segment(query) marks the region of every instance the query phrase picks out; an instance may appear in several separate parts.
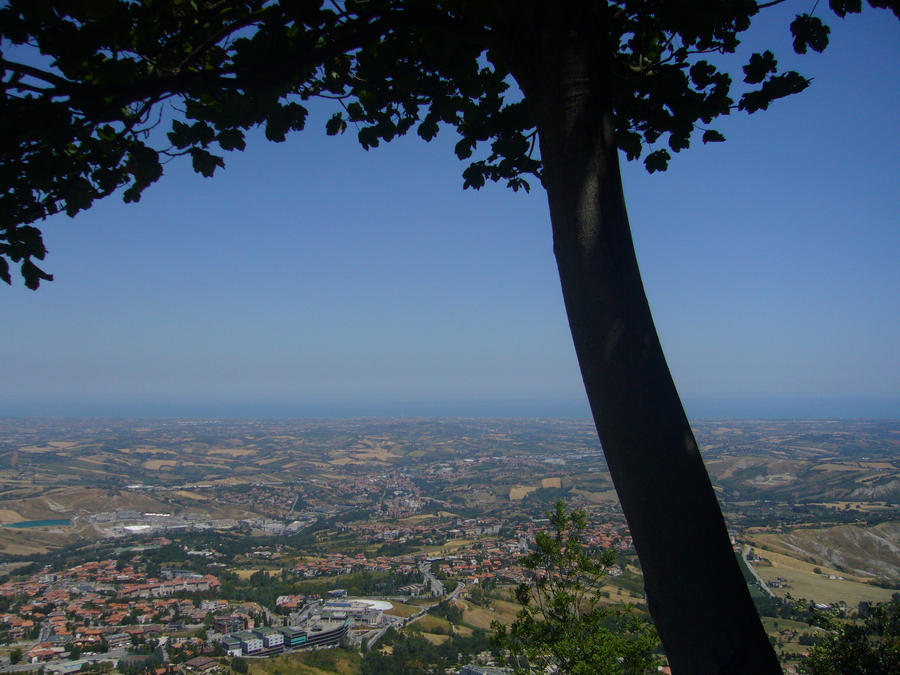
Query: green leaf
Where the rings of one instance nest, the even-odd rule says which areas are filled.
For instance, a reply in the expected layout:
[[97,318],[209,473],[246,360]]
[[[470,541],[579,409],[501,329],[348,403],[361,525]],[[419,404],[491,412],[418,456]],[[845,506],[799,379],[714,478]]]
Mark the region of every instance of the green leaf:
[[172,125],[172,131],[168,132],[167,136],[172,145],[180,149],[184,148],[191,144],[190,126],[178,120],[173,120]]
[[468,138],[464,138],[455,144],[454,151],[457,157],[462,160],[471,157],[474,148],[476,144],[476,141]]
[[417,131],[418,135],[427,142],[432,140],[437,134],[439,130],[439,127],[436,120],[430,115],[425,118],[425,120],[418,126]]
[[15,229],[15,238],[19,244],[21,253],[25,255],[43,259],[47,252],[43,242],[40,230],[32,226],[21,226]]
[[102,140],[109,142],[114,141],[117,135],[115,130],[109,125],[105,125],[100,127],[97,131],[97,136]]
[[347,124],[340,112],[335,112],[326,123],[326,135],[333,136],[344,133],[347,127]]
[[286,133],[291,130],[301,130],[305,127],[305,122],[308,112],[304,107],[292,102],[286,105],[277,105],[268,115],[265,130],[265,135],[267,139],[276,142],[283,142],[286,138]]
[[350,121],[361,121],[365,118],[365,114],[363,108],[359,102],[353,102],[347,105],[347,111]]
[[379,135],[376,127],[363,127],[357,132],[358,140],[364,149],[374,148],[379,146]]
[[140,201],[141,195],[141,189],[138,185],[134,184],[128,188],[123,192],[123,201],[126,203],[136,203]]
[[472,164],[463,171],[464,185],[464,189],[472,188],[479,189],[484,186],[486,178],[485,177],[485,162],[477,162]]
[[218,144],[223,150],[227,151],[236,149],[240,151],[244,150],[246,146],[244,134],[240,129],[232,128],[222,130],[217,137]]
[[762,82],[768,74],[777,72],[777,61],[772,52],[768,50],[762,54],[758,53],[752,54],[748,64],[742,67],[745,75],[744,82],[751,84],[756,84]]
[[829,0],[829,6],[839,17],[843,18],[849,13],[861,13],[861,0]]
[[507,180],[507,187],[510,187],[514,192],[518,192],[522,188],[526,193],[530,193],[530,184],[524,179],[520,177],[515,177]]
[[616,141],[619,148],[625,153],[628,160],[631,161],[640,157],[643,147],[640,134],[633,131],[628,130],[620,131],[616,136]]
[[671,156],[667,150],[661,149],[650,153],[644,160],[644,162],[646,169],[649,173],[653,173],[657,171],[665,171],[668,167],[668,163],[671,158]]
[[159,153],[151,148],[139,143],[133,146],[129,152],[129,161],[128,168],[134,177],[136,185],[141,189],[154,182],[160,178],[162,174],[162,168],[159,158]]
[[794,37],[793,46],[796,53],[805,54],[808,47],[821,54],[827,46],[830,28],[819,19],[808,14],[797,15],[790,25],[791,32]]
[[711,142],[722,142],[726,140],[723,134],[715,130],[708,129],[704,131],[702,138],[702,142],[705,144]]
[[26,287],[32,290],[36,290],[40,284],[40,280],[53,281],[53,276],[45,272],[30,261],[26,259],[21,266],[21,273],[24,279]]
[[[895,0],[868,0],[869,5],[875,8],[889,9],[893,12],[894,16],[900,19],[900,4]],[[847,3],[849,6],[851,3]]]
[[743,95],[738,105],[739,109],[744,110],[751,114],[759,110],[766,110],[773,100],[801,92],[808,87],[810,81],[794,71],[789,72],[769,78],[759,90],[747,92]]
[[675,152],[679,152],[684,149],[687,149],[690,145],[690,136],[689,132],[678,133],[672,132],[669,137],[668,143],[670,148]]
[[201,174],[205,177],[212,177],[217,167],[222,168],[225,166],[223,157],[214,155],[207,151],[199,148],[192,148],[190,151],[193,167],[196,172]]
[[713,75],[717,72],[715,67],[702,59],[692,65],[689,72],[692,82],[698,87],[702,89],[706,87],[713,82]]
[[9,269],[9,264],[5,258],[0,257],[0,278],[4,281],[9,285],[11,285],[11,277]]

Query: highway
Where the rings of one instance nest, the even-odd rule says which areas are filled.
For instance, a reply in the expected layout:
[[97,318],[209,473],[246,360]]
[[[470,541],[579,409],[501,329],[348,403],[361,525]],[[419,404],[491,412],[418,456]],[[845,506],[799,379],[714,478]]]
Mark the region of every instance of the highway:
[[[110,649],[108,653],[91,653],[83,655],[79,660],[68,662],[74,664],[92,663],[106,661],[116,662],[128,654],[127,648],[120,648],[118,649]],[[46,667],[48,663],[20,663],[15,665],[7,665],[2,667],[3,672],[24,673],[29,671],[34,672]]]

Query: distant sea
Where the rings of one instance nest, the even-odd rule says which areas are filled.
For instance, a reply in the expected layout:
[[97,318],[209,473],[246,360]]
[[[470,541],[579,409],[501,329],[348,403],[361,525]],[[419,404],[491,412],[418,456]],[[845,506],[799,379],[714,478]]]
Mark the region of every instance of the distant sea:
[[[328,401],[324,402],[246,401],[21,401],[0,399],[0,417],[199,418],[271,419],[381,417],[464,417],[487,418],[491,417],[583,419],[591,416],[586,400],[547,400],[512,398],[484,400],[387,401]],[[685,406],[689,419],[900,419],[900,396],[892,397],[684,396]]]
[[726,396],[722,397],[685,397],[684,402],[689,419],[900,419],[900,397],[789,397],[785,396],[751,397]]

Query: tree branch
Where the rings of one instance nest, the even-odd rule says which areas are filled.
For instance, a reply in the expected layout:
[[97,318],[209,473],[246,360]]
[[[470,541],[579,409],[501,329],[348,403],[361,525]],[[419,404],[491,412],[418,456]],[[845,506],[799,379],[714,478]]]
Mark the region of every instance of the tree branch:
[[51,88],[42,88],[16,81],[16,82],[3,82],[3,90],[15,90],[28,91],[41,94],[43,96],[52,96],[55,89]]
[[45,71],[28,65],[10,61],[0,58],[0,64],[3,68],[53,84],[59,87],[66,87],[71,86],[72,82],[63,77],[51,72]]
[[236,31],[246,27],[254,23],[272,11],[275,6],[269,6],[250,14],[246,17],[231,24],[212,34],[205,40],[182,61],[173,71],[178,72],[195,61],[197,57],[203,53],[210,47],[216,44]]
[[763,9],[767,8],[781,4],[787,0],[772,0],[772,1],[760,4],[757,4],[757,9]]

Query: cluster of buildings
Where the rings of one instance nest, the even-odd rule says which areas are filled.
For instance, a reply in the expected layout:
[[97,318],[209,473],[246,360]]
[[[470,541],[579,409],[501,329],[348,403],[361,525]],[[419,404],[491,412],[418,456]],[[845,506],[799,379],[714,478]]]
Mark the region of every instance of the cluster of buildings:
[[220,583],[215,576],[208,574],[204,575],[196,574],[186,571],[179,571],[179,575],[169,580],[149,580],[143,583],[123,585],[119,591],[119,596],[123,598],[155,598],[169,596],[181,592],[196,592],[215,591],[219,589]]
[[255,511],[269,513],[288,513],[294,510],[298,497],[298,488],[293,485],[277,483],[234,486],[216,486],[215,499],[217,503],[236,505],[252,505]]
[[[193,637],[196,655],[207,655],[214,649],[235,656],[265,656],[291,649],[337,644],[349,636],[358,641],[364,632],[380,633],[398,620],[384,615],[391,603],[349,599],[338,594],[326,599],[308,599],[299,594],[278,597],[274,608],[289,615],[288,626],[266,626],[282,619],[254,602],[235,607],[222,597],[193,602],[171,596],[187,593],[217,593],[221,588],[217,576],[167,568],[159,571],[159,578],[149,576],[139,562],[135,566],[123,559],[86,562],[56,573],[46,570],[26,581],[0,583],[0,596],[16,597],[15,611],[0,616],[0,627],[13,640],[35,640],[35,644],[25,656],[31,663],[54,662],[75,646],[88,652],[102,646],[106,649],[122,649],[150,639],[170,636],[186,629],[211,628],[206,637]],[[424,553],[375,556],[338,554],[292,558],[293,573],[300,578],[340,575],[363,571],[391,573],[405,578],[399,594],[414,596],[428,591],[439,596],[444,594],[443,580],[457,579],[469,587],[491,581],[521,582],[526,577],[518,561],[532,546],[536,532],[549,526],[547,522],[526,520],[514,525],[491,515],[464,520],[447,514],[447,518],[409,519],[391,524],[377,518],[365,523],[338,524],[338,529],[353,531],[361,544],[411,544],[394,550],[415,550],[415,545],[429,541],[448,548],[429,556]],[[146,526],[152,528],[208,527],[204,521],[162,513],[119,511],[93,517],[107,529]],[[385,475],[365,487],[381,486],[380,513],[405,513],[418,510],[424,501],[402,475]],[[584,533],[587,545],[602,548],[630,549],[632,540],[619,519],[591,518]],[[262,518],[248,522],[234,521],[234,525],[264,532],[284,524]],[[280,547],[258,547],[243,555],[248,558],[274,558]],[[222,557],[216,550],[186,550],[187,556]],[[164,546],[173,543],[163,536],[150,543]],[[225,567],[220,560],[211,566]]]
[[44,571],[27,580],[0,584],[0,596],[18,600],[15,611],[0,616],[0,624],[6,629],[8,638],[13,641],[31,639],[51,642],[52,648],[61,644],[89,649],[104,642],[108,646],[123,640],[130,644],[133,636],[141,637],[162,631],[166,626],[203,622],[208,610],[194,606],[190,600],[167,597],[180,592],[215,591],[220,585],[217,577],[175,570],[166,579],[151,577],[127,564],[110,559],[83,563],[59,572]]
[[367,543],[403,543],[410,540],[415,540],[425,544],[432,544],[454,539],[487,536],[497,536],[500,532],[502,524],[499,518],[479,518],[477,519],[438,521],[399,525],[390,523],[380,519],[347,525],[346,528],[356,533],[360,540]]
[[310,556],[295,565],[293,569],[294,573],[302,577],[310,578],[320,576],[349,574],[354,572],[366,570],[373,572],[395,572],[401,574],[414,572],[416,568],[416,559],[411,556],[380,556],[373,558],[367,558],[361,553],[351,556],[338,553],[321,556]]
[[266,656],[279,653],[285,649],[317,647],[338,644],[354,629],[370,630],[379,628],[386,623],[384,612],[392,608],[391,602],[348,598],[345,590],[337,589],[329,592],[326,599],[314,599],[304,602],[302,596],[280,596],[275,604],[283,609],[298,606],[297,611],[290,613],[288,625],[271,627],[266,626],[254,627],[252,623],[242,622],[236,614],[216,618],[214,628],[221,637],[213,637],[223,644],[226,653],[233,656]]
[[242,528],[255,535],[272,536],[294,533],[308,526],[315,521],[315,517],[303,519],[281,520],[264,517],[215,519],[199,514],[145,513],[127,510],[96,513],[88,516],[89,522],[107,537],[118,538],[139,535],[171,535],[187,531],[206,531],[211,530],[222,531],[233,530]]
[[278,654],[287,649],[320,647],[339,644],[349,632],[351,622],[349,618],[342,621],[328,621],[316,623],[309,627],[288,626],[255,628],[228,634],[222,637],[221,641],[227,654],[231,656],[268,656]]
[[[337,553],[320,556],[309,556],[294,565],[293,572],[303,578],[349,574],[365,570],[373,572],[391,572],[399,575],[415,573],[422,562],[435,563],[437,573],[472,585],[491,580],[521,582],[524,578],[518,561],[532,547],[536,532],[549,526],[546,520],[530,521],[518,524],[505,536],[501,537],[502,523],[498,518],[485,517],[474,519],[453,519],[425,524],[392,525],[371,521],[346,525],[361,543],[404,543],[413,538],[421,542],[453,542],[452,552],[429,557],[424,554],[367,557],[361,553],[350,555]],[[607,513],[601,517],[588,519],[589,523],[582,535],[588,547],[626,551],[632,549],[632,540],[625,524],[619,518],[609,519]],[[400,591],[409,595],[417,595],[422,589],[412,584]],[[458,545],[469,540],[465,546]]]
[[[384,611],[393,607],[389,602],[348,599],[345,591],[334,591],[325,599],[309,599],[301,595],[279,597],[276,607],[290,611],[290,625],[274,627],[259,625],[281,619],[256,602],[233,604],[224,598],[210,598],[197,601],[169,596],[174,594],[219,591],[220,583],[216,576],[195,574],[187,570],[166,569],[162,578],[149,577],[140,569],[122,561],[110,559],[79,564],[56,573],[46,569],[27,580],[0,584],[0,596],[14,599],[12,612],[0,615],[0,628],[11,641],[35,641],[22,657],[28,664],[56,664],[76,650],[86,653],[122,651],[149,640],[159,640],[174,649],[189,648],[193,654],[204,655],[218,648],[230,655],[264,656],[290,649],[338,644],[354,628],[369,631],[385,624]],[[198,627],[211,629],[206,637],[174,638]],[[172,542],[162,538],[158,543],[167,544]],[[411,559],[407,567],[415,569]]]

